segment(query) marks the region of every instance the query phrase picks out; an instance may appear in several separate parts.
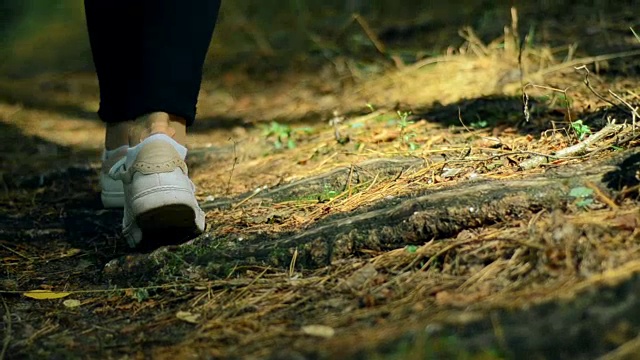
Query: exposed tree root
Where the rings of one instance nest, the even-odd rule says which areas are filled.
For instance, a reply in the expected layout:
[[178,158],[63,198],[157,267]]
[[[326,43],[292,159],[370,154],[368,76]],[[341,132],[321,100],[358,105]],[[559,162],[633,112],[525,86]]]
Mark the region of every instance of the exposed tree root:
[[401,158],[397,159],[371,159],[350,167],[340,167],[328,172],[315,176],[303,179],[271,189],[258,190],[254,192],[247,193],[231,199],[221,199],[209,202],[202,202],[201,207],[205,210],[217,208],[226,208],[250,198],[270,199],[277,202],[293,199],[309,194],[320,193],[326,188],[337,189],[345,189],[351,183],[356,184],[363,183],[371,180],[377,176],[379,180],[397,177],[407,171],[420,169],[424,164],[424,160],[419,158]]
[[[223,273],[231,266],[244,265],[265,265],[281,267],[289,266],[296,252],[296,267],[309,269],[320,267],[365,251],[384,251],[409,245],[418,245],[433,240],[449,238],[464,230],[515,220],[525,220],[542,210],[564,209],[573,199],[568,194],[572,188],[590,185],[605,189],[612,186],[618,188],[621,180],[611,176],[619,169],[609,160],[588,168],[572,166],[559,171],[522,179],[502,181],[498,180],[466,183],[451,188],[429,191],[415,196],[383,200],[370,208],[332,216],[294,234],[263,235],[229,235],[223,238],[216,238],[215,229],[191,243],[178,248],[179,252],[188,258],[190,264],[206,268],[207,276]],[[129,281],[132,267],[144,278],[174,259],[173,250],[154,252],[151,256],[141,255],[113,261],[107,268],[107,273],[114,279],[121,277]],[[308,183],[319,183],[331,177],[324,175]],[[302,189],[307,183],[303,180],[295,185]],[[284,189],[291,189],[293,185],[285,185]],[[274,193],[285,191],[277,188]]]

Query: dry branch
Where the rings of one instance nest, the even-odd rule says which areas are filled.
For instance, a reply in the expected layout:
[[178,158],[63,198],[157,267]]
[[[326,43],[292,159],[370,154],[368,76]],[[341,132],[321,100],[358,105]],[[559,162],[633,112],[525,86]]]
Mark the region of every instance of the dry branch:
[[553,158],[554,160],[566,158],[574,156],[582,155],[587,152],[589,147],[593,146],[601,140],[617,133],[624,128],[624,125],[612,123],[606,126],[599,131],[583,141],[577,144],[561,150],[549,156],[537,156],[524,161],[519,164],[519,167],[523,170],[528,170],[539,166],[548,162],[549,158]]

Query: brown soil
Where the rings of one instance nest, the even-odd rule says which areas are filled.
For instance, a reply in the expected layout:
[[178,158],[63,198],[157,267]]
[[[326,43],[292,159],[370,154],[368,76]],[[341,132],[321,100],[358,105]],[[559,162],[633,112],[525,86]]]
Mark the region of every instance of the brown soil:
[[[8,358],[427,358],[434,357],[477,358],[629,358],[639,350],[638,283],[639,224],[637,131],[632,124],[639,94],[634,49],[597,58],[569,58],[546,47],[526,48],[520,65],[511,35],[486,45],[468,31],[464,46],[444,56],[363,77],[334,62],[318,73],[282,73],[277,83],[262,84],[237,71],[203,84],[199,118],[191,133],[189,165],[208,222],[208,232],[186,244],[142,252],[129,250],[119,235],[121,212],[100,208],[97,179],[103,129],[94,114],[97,107],[97,86],[92,74],[45,76],[0,83],[0,194],[1,299],[3,355]],[[37,300],[24,295],[33,289],[68,293],[64,298]],[[591,74],[585,85],[585,70],[574,69],[584,64]]]

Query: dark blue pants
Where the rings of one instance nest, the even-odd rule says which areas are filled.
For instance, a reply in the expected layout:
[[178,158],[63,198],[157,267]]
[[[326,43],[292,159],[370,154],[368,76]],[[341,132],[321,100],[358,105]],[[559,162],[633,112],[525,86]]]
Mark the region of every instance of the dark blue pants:
[[190,126],[195,118],[197,98],[201,83],[203,64],[210,44],[221,0],[85,0],[85,11],[91,47],[100,87],[100,108],[98,114],[104,122],[128,121],[151,112],[165,112],[185,118]]

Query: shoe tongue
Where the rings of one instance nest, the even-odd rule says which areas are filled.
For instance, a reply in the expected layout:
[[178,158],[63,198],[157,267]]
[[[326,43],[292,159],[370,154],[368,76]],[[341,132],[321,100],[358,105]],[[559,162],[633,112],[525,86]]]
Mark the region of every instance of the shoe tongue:
[[183,160],[186,158],[187,152],[187,148],[178,143],[174,139],[167,135],[163,134],[155,134],[148,137],[143,141],[139,144],[133,147],[128,148],[126,158],[126,167],[127,169],[131,167],[141,149],[147,144],[154,141],[164,141],[170,143],[176,150]]

